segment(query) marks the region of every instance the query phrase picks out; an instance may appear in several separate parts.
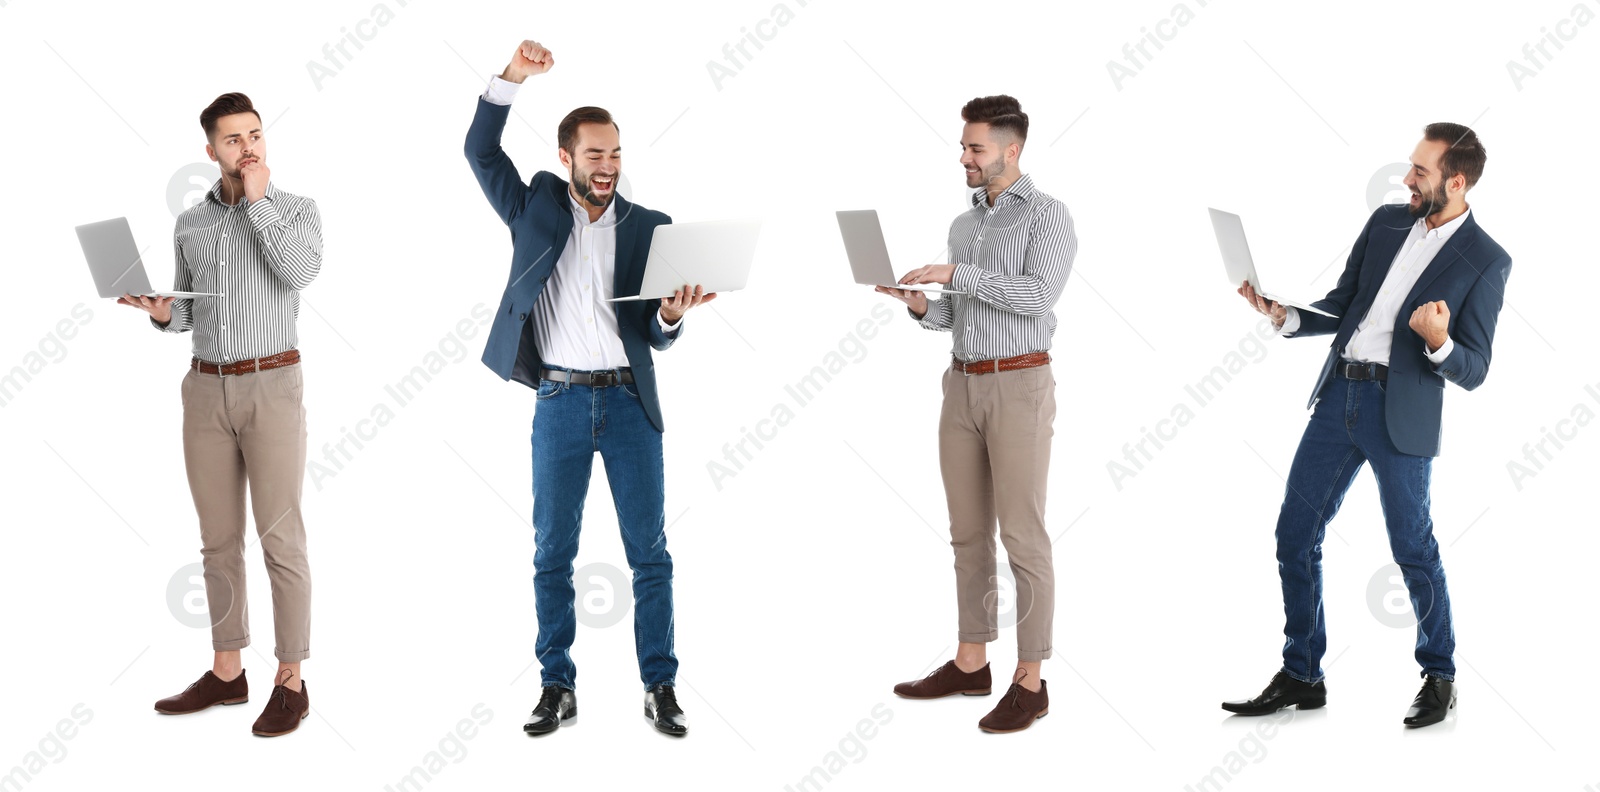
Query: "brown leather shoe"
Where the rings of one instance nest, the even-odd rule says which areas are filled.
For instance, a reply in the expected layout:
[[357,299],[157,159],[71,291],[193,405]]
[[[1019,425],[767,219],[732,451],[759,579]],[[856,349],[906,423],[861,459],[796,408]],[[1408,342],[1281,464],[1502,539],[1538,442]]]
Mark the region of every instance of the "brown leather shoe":
[[1007,693],[992,711],[979,722],[979,728],[988,733],[1006,733],[1020,731],[1028,728],[1036,720],[1048,714],[1047,681],[1041,680],[1040,690],[1036,692],[1030,691],[1018,683],[1013,683]]
[[969,673],[961,671],[952,660],[939,667],[925,677],[919,680],[897,684],[894,689],[895,694],[905,698],[918,699],[934,699],[958,694],[970,696],[990,695],[992,687],[990,669],[987,663],[977,671]]
[[271,737],[280,736],[295,731],[303,719],[309,716],[309,693],[307,685],[302,678],[302,689],[298,691],[288,688],[283,684],[276,685],[264,710],[252,726],[252,733],[258,736]]
[[155,703],[155,709],[158,713],[170,715],[187,714],[200,711],[215,705],[232,705],[246,703],[248,699],[248,687],[243,670],[232,681],[224,681],[208,670],[202,677],[177,695],[161,699]]

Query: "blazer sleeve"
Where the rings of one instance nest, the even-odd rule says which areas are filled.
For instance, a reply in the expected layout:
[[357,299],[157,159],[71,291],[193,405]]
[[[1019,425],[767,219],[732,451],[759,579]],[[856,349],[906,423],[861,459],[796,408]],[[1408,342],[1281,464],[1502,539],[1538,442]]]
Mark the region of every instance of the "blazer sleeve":
[[[1347,313],[1357,292],[1361,267],[1365,258],[1365,253],[1371,231],[1387,207],[1380,207],[1369,219],[1352,247],[1347,263],[1335,286],[1324,299],[1314,302],[1313,306],[1342,318]],[[1298,311],[1299,327],[1286,337],[1299,337],[1332,334],[1339,329],[1341,319],[1306,311]]]
[[1478,271],[1476,281],[1461,306],[1452,310],[1449,330],[1455,346],[1443,362],[1433,367],[1436,373],[1468,390],[1473,390],[1485,380],[1490,364],[1492,343],[1511,267],[1511,258],[1502,252],[1488,267]]
[[516,168],[501,146],[501,138],[511,107],[489,102],[479,97],[476,113],[466,136],[465,155],[485,195],[503,222],[510,224],[519,216],[526,204],[530,190],[523,182]]

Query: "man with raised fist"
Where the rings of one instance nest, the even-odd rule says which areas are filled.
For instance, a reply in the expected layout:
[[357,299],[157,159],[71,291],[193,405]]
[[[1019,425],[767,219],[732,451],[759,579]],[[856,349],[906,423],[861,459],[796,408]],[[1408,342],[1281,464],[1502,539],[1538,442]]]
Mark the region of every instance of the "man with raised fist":
[[1326,705],[1326,690],[1321,660],[1327,647],[1322,598],[1322,545],[1328,525],[1363,463],[1370,462],[1377,481],[1390,545],[1418,621],[1415,654],[1424,682],[1402,722],[1410,728],[1440,723],[1456,703],[1452,607],[1430,513],[1431,461],[1440,452],[1442,403],[1446,381],[1471,390],[1482,384],[1488,372],[1495,329],[1512,263],[1510,256],[1479,227],[1465,199],[1483,172],[1487,153],[1473,130],[1455,123],[1434,123],[1425,127],[1404,182],[1412,194],[1408,203],[1379,207],[1356,240],[1344,270],[1332,291],[1313,306],[1332,315],[1298,311],[1261,296],[1247,282],[1237,290],[1257,311],[1270,317],[1284,337],[1335,335],[1308,406],[1314,408],[1291,467],[1276,529],[1277,555],[1286,620],[1281,669],[1257,698],[1222,703],[1225,711],[1261,716],[1292,705],[1305,710]]
[[126,295],[117,301],[145,310],[156,328],[170,333],[193,332],[193,359],[182,384],[184,461],[200,525],[205,591],[212,622],[214,667],[181,693],[155,703],[158,713],[183,714],[248,700],[240,650],[250,643],[246,603],[246,488],[271,587],[278,668],[268,704],[251,729],[260,736],[292,733],[309,713],[309,694],[300,673],[301,662],[309,657],[311,584],[301,506],[307,435],[296,327],[300,294],[320,272],[322,248],[320,215],[313,200],[285,192],[272,183],[260,116],[244,93],[220,95],[200,116],[209,158],[219,164],[221,177],[201,201],[178,217],[175,233],[175,289],[216,295],[176,299]]
[[514,238],[512,264],[482,359],[498,376],[537,389],[532,435],[535,554],[536,653],[542,668],[542,696],[523,728],[529,734],[550,733],[576,714],[575,667],[570,652],[576,629],[573,566],[594,456],[598,452],[604,464],[633,577],[635,639],[647,717],[663,734],[684,735],[688,721],[676,700],[672,563],[665,541],[663,423],[651,350],[667,350],[681,335],[685,312],[716,297],[688,284],[667,299],[607,302],[613,296],[638,294],[655,227],[672,222],[666,214],[644,208],[619,195],[622,160],[618,126],[604,108],[580,106],[559,123],[557,157],[567,178],[541,170],[526,184],[500,144],[511,104],[527,77],[544,74],[555,64],[552,53],[536,41],[523,41],[502,73],[490,79],[466,138],[465,154],[485,195]]

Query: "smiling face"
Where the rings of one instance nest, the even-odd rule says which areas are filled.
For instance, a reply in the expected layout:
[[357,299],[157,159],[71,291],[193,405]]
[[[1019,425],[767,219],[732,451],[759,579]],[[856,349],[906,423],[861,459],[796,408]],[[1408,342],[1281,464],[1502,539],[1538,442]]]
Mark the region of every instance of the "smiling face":
[[620,137],[615,124],[584,123],[578,126],[572,150],[559,149],[561,162],[569,171],[572,195],[593,208],[604,208],[614,198],[621,167]]
[[240,166],[252,161],[265,162],[266,146],[259,116],[252,111],[221,116],[216,123],[216,130],[211,136],[207,148],[207,153],[213,161],[218,162],[223,175],[232,179],[240,179]]
[[1411,167],[1402,181],[1412,193],[1407,208],[1414,218],[1424,218],[1439,214],[1452,204],[1452,199],[1461,199],[1465,190],[1465,177],[1458,173],[1447,179],[1443,178],[1441,167],[1442,160],[1449,147],[1447,142],[1424,139],[1419,142],[1410,159]]
[[1008,134],[995,135],[989,123],[969,122],[964,125],[962,137],[962,155],[960,161],[966,173],[966,185],[970,188],[986,187],[992,182],[999,180],[1006,171],[1009,164],[1014,163],[1020,147]]

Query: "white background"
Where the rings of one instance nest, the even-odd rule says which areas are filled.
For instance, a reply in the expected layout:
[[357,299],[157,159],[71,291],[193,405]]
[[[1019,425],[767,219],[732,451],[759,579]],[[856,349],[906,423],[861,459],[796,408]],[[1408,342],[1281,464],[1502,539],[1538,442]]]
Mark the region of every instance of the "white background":
[[[772,3],[392,3],[361,48],[329,64],[322,49],[375,15],[372,2],[83,4],[0,1],[0,151],[5,175],[0,222],[9,287],[0,369],[44,363],[1,407],[5,543],[0,562],[7,706],[0,720],[0,772],[51,753],[25,790],[125,787],[386,789],[448,749],[425,790],[521,787],[786,789],[835,761],[826,789],[1002,787],[1182,790],[1235,761],[1226,789],[1334,788],[1352,784],[1577,790],[1600,785],[1591,687],[1594,518],[1579,487],[1593,483],[1600,429],[1584,427],[1518,488],[1506,466],[1581,405],[1600,415],[1591,318],[1592,109],[1600,25],[1574,25],[1572,0],[1504,4],[1187,2],[1187,25],[1172,24],[1173,2],[876,5],[787,1],[786,23],[718,86],[707,67],[775,11]],[[682,343],[656,358],[664,401],[681,698],[694,726],[682,742],[656,735],[642,717],[627,598],[596,593],[578,637],[580,721],[537,741],[519,729],[537,697],[528,431],[534,395],[481,367],[482,329],[462,344],[452,334],[477,304],[496,305],[511,246],[460,154],[476,96],[524,37],[543,41],[558,63],[524,88],[504,142],[525,176],[557,165],[554,127],[569,108],[598,103],[619,118],[632,198],[684,221],[755,215],[767,219],[752,285],[691,314]],[[1250,342],[1258,320],[1225,283],[1205,207],[1241,212],[1263,272],[1291,295],[1313,300],[1331,288],[1392,164],[1404,162],[1428,121],[1471,123],[1490,152],[1473,216],[1516,259],[1486,384],[1473,394],[1450,387],[1432,508],[1457,614],[1460,709],[1445,725],[1407,733],[1399,722],[1418,684],[1411,628],[1386,626],[1388,545],[1371,476],[1360,476],[1326,541],[1329,707],[1260,735],[1262,721],[1227,718],[1216,702],[1255,694],[1279,665],[1281,610],[1271,531],[1326,340]],[[324,267],[300,314],[312,459],[384,404],[394,415],[336,474],[305,485],[314,580],[313,715],[295,735],[267,741],[248,734],[272,675],[270,596],[257,548],[248,555],[255,644],[243,654],[255,692],[249,705],[171,718],[150,711],[209,667],[209,639],[167,587],[198,555],[197,527],[182,467],[178,389],[191,339],[158,334],[134,310],[96,299],[71,226],[128,215],[157,286],[170,284],[172,213],[208,186],[198,111],[231,89],[251,94],[266,120],[275,184],[318,200],[327,234]],[[935,429],[949,337],[922,331],[898,311],[865,342],[850,336],[888,300],[850,283],[832,211],[877,207],[899,270],[940,260],[949,220],[967,204],[958,158],[959,106],[976,95],[1016,95],[1033,121],[1023,169],[1072,210],[1082,246],[1056,316],[1057,416],[1049,504],[1058,586],[1050,716],[1017,736],[982,735],[975,723],[999,698],[911,702],[890,690],[948,658],[956,642],[953,586]],[[598,464],[579,561],[599,581],[626,564]],[[1182,402],[1196,417],[1119,488],[1106,467]],[[707,466],[782,403],[795,415],[735,476],[715,482]],[[439,350],[453,361],[403,408],[383,390]],[[1119,86],[1106,67],[1156,25],[1171,38]],[[803,408],[783,390],[841,350],[849,363]],[[1233,353],[1250,362],[1203,408],[1183,392]],[[1535,71],[1521,50],[1548,30],[1572,37]],[[446,738],[479,705],[492,716],[471,739]],[[46,738],[77,704],[93,714],[66,739]],[[990,647],[999,678],[1015,659],[1013,630]],[[873,737],[845,739],[881,705]]]

